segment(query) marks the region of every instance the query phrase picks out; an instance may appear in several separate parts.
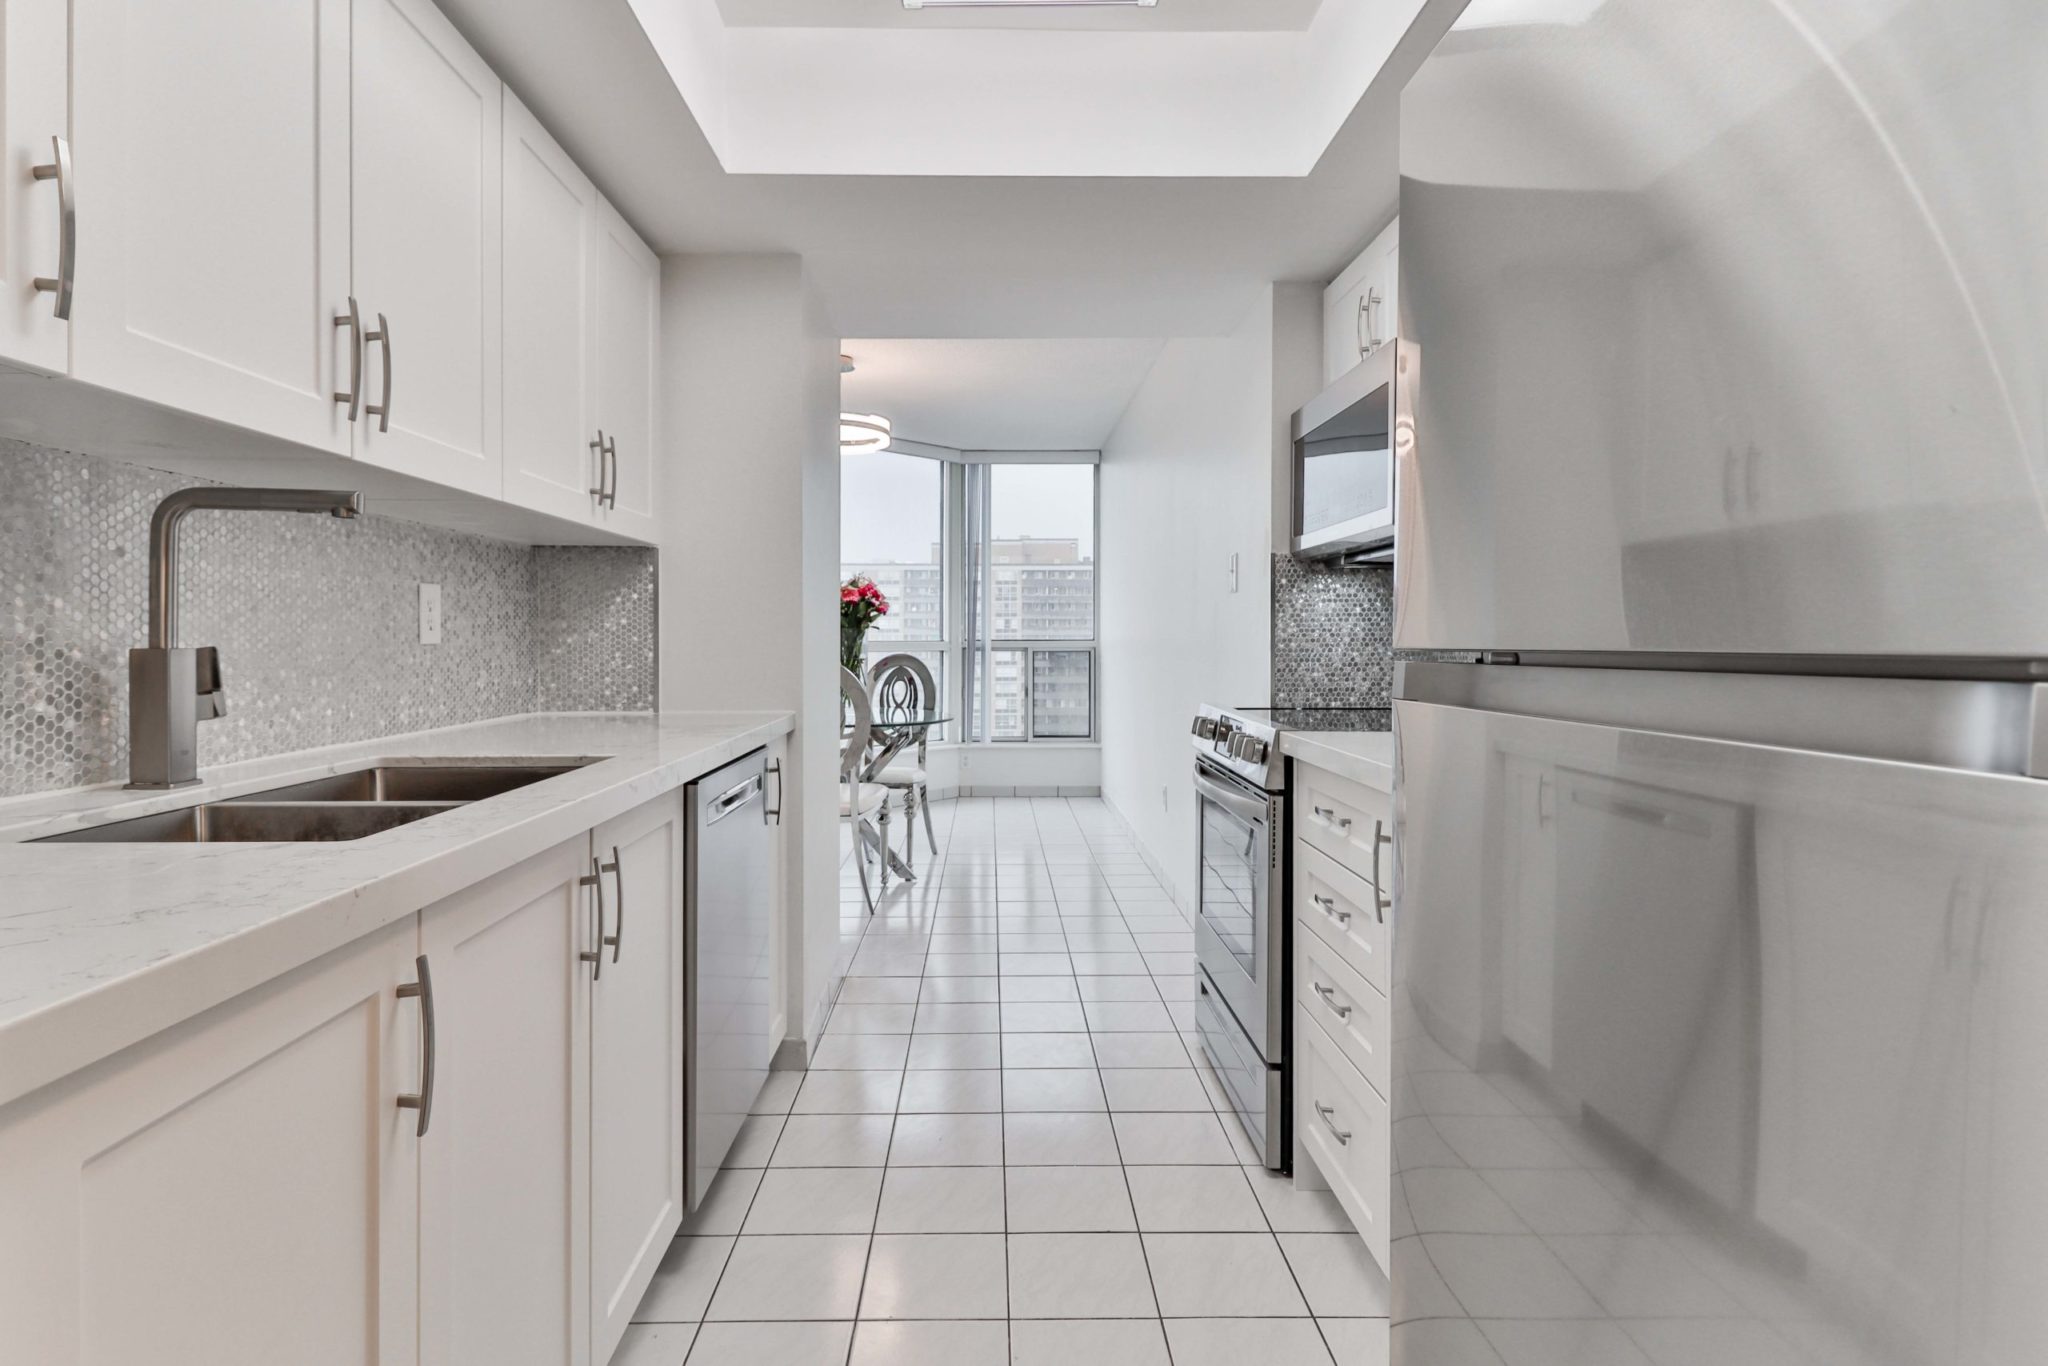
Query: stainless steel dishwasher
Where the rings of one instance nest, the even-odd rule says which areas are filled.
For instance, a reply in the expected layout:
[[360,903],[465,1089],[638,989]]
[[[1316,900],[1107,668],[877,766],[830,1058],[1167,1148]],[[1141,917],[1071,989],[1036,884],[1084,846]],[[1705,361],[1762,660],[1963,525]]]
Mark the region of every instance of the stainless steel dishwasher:
[[689,1209],[699,1208],[766,1078],[774,1046],[771,1031],[771,920],[774,902],[770,817],[765,796],[766,750],[758,750],[687,785],[686,792],[689,819],[686,858],[687,893],[685,931],[685,1172]]

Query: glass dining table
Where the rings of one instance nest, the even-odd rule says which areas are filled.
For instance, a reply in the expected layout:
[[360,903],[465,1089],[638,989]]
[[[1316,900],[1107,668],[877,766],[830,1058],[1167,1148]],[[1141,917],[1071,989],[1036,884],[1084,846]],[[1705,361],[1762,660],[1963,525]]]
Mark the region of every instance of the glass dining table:
[[[878,701],[873,706],[871,743],[861,768],[861,782],[875,782],[878,776],[896,757],[928,735],[934,727],[944,724],[951,719],[945,710],[893,705]],[[892,850],[885,847],[882,851],[891,870],[906,881],[916,881],[915,875],[908,863]]]

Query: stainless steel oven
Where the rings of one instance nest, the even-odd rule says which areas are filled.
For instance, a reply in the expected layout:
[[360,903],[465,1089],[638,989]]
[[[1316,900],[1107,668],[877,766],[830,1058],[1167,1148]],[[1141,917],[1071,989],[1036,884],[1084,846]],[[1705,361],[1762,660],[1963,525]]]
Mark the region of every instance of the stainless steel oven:
[[1288,1016],[1286,910],[1284,878],[1285,796],[1267,785],[1267,775],[1285,772],[1272,737],[1215,709],[1206,708],[1196,724],[1195,792],[1199,823],[1199,873],[1194,930],[1198,968],[1197,1027],[1204,1047],[1264,1165],[1282,1171],[1287,1165],[1285,1070]]

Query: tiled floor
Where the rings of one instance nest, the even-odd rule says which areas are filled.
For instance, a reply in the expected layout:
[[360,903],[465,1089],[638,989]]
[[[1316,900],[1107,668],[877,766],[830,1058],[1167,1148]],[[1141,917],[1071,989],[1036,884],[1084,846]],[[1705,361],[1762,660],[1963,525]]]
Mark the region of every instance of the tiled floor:
[[705,1206],[676,1240],[617,1359],[624,1366],[826,1366],[1211,1366],[1364,1366],[1372,1316],[1386,1314],[1384,1285],[1331,1197],[1301,1192],[1257,1167],[1192,1037],[1193,957],[1189,926],[1098,800],[966,799],[937,804],[938,863],[919,845],[919,882],[895,887],[870,921],[848,865],[841,900],[859,946],[811,1072],[775,1074]]

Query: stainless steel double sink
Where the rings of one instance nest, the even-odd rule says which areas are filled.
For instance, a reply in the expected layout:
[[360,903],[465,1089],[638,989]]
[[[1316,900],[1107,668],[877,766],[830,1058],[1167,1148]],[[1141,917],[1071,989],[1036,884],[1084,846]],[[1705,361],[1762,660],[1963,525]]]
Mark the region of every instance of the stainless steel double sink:
[[597,760],[549,760],[472,765],[434,762],[383,765],[323,777],[243,796],[167,811],[45,837],[32,842],[130,843],[293,842],[332,842],[358,839],[573,771]]

